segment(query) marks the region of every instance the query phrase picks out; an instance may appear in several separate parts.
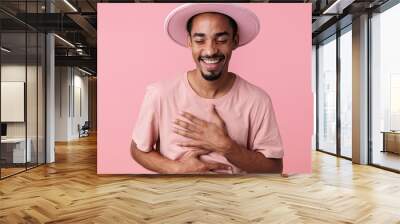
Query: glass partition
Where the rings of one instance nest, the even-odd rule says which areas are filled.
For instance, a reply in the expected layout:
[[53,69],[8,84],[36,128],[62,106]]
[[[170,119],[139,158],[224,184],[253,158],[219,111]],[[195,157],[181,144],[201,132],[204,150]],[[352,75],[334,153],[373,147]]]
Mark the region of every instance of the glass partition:
[[45,34],[33,27],[20,21],[15,17],[24,16],[26,12],[31,13],[44,13],[44,1],[0,1],[0,7],[10,9],[15,9],[14,13],[8,14],[0,10],[0,45],[1,49],[0,64],[1,69],[0,78],[1,83],[0,88],[0,110],[1,132],[0,157],[0,177],[1,179],[39,165],[45,163],[45,61],[46,57],[45,48],[46,41]]
[[26,170],[26,162],[31,162],[31,151],[26,149],[27,145],[26,138],[26,92],[27,88],[26,83],[27,68],[26,63],[27,56],[26,47],[26,32],[4,33],[1,34],[1,45],[2,49],[1,56],[1,100],[1,104],[0,108],[1,112],[1,119],[2,133],[0,151],[1,149],[1,176],[4,177]]

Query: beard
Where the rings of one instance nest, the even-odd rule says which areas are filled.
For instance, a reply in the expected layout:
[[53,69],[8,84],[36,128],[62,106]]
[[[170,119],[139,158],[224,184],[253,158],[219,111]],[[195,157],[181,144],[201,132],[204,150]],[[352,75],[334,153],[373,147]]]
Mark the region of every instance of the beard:
[[222,71],[216,73],[214,72],[209,72],[209,74],[207,75],[202,72],[204,71],[201,71],[201,74],[204,79],[208,81],[213,81],[217,80],[221,77],[222,73]]
[[[200,68],[200,71],[203,78],[204,79],[208,81],[213,81],[218,80],[221,76],[223,72],[223,69],[220,70],[222,71],[207,71],[206,75]],[[207,56],[199,57],[199,59],[197,60],[201,61],[203,59],[209,59],[220,58],[220,60],[225,60],[225,56],[222,54],[216,54],[211,56]]]

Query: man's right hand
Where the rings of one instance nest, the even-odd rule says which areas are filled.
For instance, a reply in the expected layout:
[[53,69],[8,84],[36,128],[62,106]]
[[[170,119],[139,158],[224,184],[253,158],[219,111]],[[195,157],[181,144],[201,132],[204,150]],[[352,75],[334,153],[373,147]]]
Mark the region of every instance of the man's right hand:
[[188,174],[193,173],[199,174],[200,173],[214,173],[215,170],[227,170],[231,169],[231,166],[221,163],[214,163],[201,161],[199,157],[202,155],[206,155],[206,154],[210,153],[210,151],[197,149],[195,150],[189,151],[181,156],[180,158],[176,160],[177,164],[178,164],[177,168],[176,173]]

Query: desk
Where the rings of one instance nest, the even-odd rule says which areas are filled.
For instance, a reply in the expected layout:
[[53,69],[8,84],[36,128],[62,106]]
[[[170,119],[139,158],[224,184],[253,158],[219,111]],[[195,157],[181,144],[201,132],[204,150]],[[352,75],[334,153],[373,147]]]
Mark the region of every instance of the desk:
[[[32,142],[30,138],[27,138],[27,146],[26,155],[25,152],[25,138],[8,138],[4,139],[1,139],[1,147],[2,152],[1,153],[2,159],[6,159],[6,163],[20,163],[31,162],[31,146]],[[24,160],[27,158],[27,161]]]
[[400,154],[400,133],[398,130],[397,132],[391,131],[388,131],[384,132],[380,132],[383,133],[383,151],[381,152],[390,152]]

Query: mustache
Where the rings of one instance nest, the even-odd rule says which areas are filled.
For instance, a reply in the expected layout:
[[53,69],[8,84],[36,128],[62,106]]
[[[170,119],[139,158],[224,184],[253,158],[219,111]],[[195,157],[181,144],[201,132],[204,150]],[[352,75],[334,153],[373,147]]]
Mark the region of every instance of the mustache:
[[224,55],[218,54],[214,54],[216,55],[207,56],[209,55],[204,56],[200,56],[198,59],[200,60],[203,59],[224,59],[225,57]]

